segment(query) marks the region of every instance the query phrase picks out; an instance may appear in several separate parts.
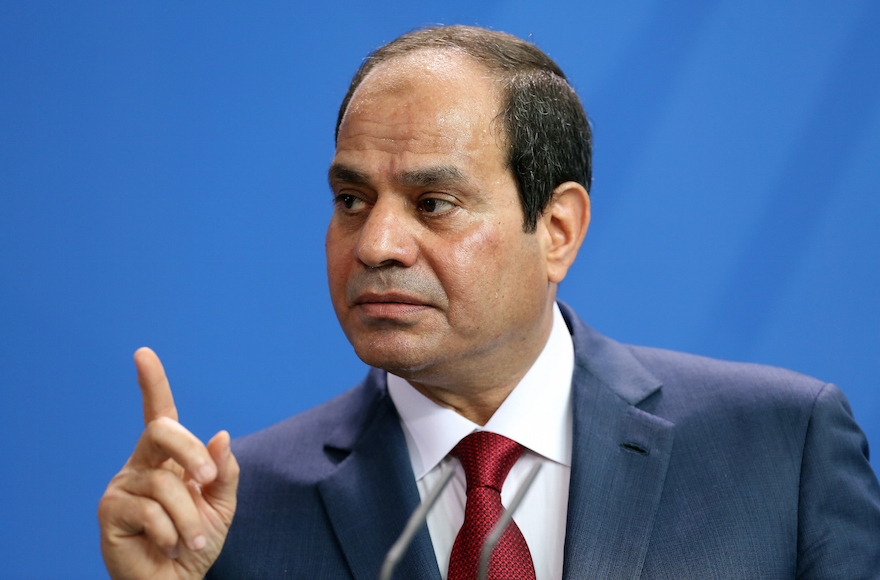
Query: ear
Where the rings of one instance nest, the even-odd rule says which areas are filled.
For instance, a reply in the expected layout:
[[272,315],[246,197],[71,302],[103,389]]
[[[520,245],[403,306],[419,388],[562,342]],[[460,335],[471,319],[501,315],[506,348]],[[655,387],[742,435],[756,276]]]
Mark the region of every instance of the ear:
[[590,211],[591,207],[589,194],[583,186],[576,182],[569,181],[561,184],[555,189],[550,202],[539,219],[539,224],[546,232],[544,238],[546,242],[545,253],[549,283],[558,283],[563,280],[576,257],[588,228],[591,215]]

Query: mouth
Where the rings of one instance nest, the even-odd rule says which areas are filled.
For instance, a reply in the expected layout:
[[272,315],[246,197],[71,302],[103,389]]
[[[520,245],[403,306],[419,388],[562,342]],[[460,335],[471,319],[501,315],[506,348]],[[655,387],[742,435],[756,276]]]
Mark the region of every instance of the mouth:
[[380,293],[366,292],[357,296],[353,301],[354,306],[361,314],[371,318],[399,318],[422,312],[432,307],[424,300],[408,294],[395,292],[384,292]]

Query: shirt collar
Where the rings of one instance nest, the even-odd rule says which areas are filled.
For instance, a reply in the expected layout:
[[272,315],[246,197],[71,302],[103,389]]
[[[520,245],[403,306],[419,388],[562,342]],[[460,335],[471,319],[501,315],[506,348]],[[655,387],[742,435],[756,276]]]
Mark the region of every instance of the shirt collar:
[[558,306],[554,304],[553,325],[547,343],[533,365],[483,428],[450,409],[438,405],[413,388],[405,379],[389,373],[387,382],[389,393],[401,418],[416,479],[420,479],[442,461],[459,441],[473,431],[484,430],[503,435],[521,444],[528,449],[550,460],[570,467],[572,441],[570,393],[574,362],[574,350],[572,340]]

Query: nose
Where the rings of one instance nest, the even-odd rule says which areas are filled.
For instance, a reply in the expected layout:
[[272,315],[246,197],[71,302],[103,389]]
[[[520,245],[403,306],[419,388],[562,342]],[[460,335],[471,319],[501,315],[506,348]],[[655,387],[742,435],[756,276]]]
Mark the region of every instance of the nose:
[[406,212],[406,201],[398,199],[380,197],[371,209],[361,229],[355,250],[357,259],[367,267],[374,268],[392,265],[407,267],[414,265],[418,252],[418,246],[411,218]]

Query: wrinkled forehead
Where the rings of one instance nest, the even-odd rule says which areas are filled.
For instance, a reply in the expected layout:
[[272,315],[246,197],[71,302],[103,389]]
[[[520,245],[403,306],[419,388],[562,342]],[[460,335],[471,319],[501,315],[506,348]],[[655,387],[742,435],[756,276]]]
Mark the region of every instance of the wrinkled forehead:
[[467,116],[475,122],[479,121],[496,130],[494,121],[499,114],[501,85],[497,77],[481,63],[459,49],[450,47],[439,49],[420,49],[401,55],[395,56],[377,65],[364,79],[354,93],[343,118],[340,130],[343,131],[347,120],[374,106],[395,107],[397,113],[404,114],[408,111],[424,118],[434,116],[441,125],[449,118]]

